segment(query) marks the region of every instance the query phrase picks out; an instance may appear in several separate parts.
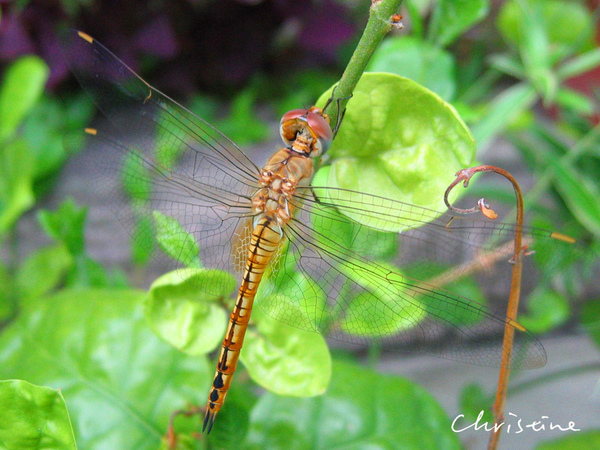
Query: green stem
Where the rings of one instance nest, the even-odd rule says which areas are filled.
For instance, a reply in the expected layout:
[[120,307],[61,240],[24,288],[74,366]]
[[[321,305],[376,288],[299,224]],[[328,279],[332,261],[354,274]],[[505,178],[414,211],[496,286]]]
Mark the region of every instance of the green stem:
[[368,21],[362,36],[336,88],[331,102],[325,110],[332,120],[332,126],[335,127],[340,116],[339,111],[343,111],[374,52],[387,33],[394,27],[392,20],[392,16],[398,13],[403,0],[373,0],[370,8],[370,12]]

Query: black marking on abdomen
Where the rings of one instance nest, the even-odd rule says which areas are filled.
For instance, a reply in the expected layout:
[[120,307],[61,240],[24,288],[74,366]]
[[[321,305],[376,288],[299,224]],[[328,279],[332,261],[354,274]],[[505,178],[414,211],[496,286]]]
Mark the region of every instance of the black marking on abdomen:
[[224,346],[223,358],[219,360],[217,366],[219,370],[225,372],[228,368],[228,366],[226,365],[221,366],[221,365],[224,361],[226,364],[229,348],[226,346]]
[[219,389],[223,387],[224,385],[222,375],[223,375],[222,372],[219,372],[217,376],[215,378],[213,384],[214,388]]

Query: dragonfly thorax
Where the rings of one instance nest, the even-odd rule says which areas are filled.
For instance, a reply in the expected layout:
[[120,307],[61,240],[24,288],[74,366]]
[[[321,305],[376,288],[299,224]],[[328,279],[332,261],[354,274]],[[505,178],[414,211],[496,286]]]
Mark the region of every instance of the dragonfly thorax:
[[261,187],[252,199],[253,212],[258,216],[263,214],[276,220],[278,224],[283,226],[292,218],[294,211],[293,197],[298,186],[308,186],[313,175],[313,163],[311,158],[290,148],[282,148],[271,157],[261,171],[258,180]]

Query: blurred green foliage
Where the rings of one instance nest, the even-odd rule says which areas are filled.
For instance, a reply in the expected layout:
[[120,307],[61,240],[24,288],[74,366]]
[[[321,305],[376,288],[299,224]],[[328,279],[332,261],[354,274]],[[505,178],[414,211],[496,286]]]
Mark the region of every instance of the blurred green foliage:
[[[227,291],[199,301],[186,286],[186,277],[226,277],[199,268],[198,247],[182,227],[168,217],[156,214],[153,226],[139,225],[140,233],[155,227],[157,244],[163,252],[193,268],[185,276],[169,274],[156,280],[147,294],[128,287],[127,277],[121,272],[109,273],[86,252],[84,233],[87,210],[68,199],[54,211],[37,210],[38,228],[52,242],[19,260],[15,232],[21,217],[51,190],[68,155],[63,146],[65,138],[88,123],[93,108],[82,95],[61,101],[43,93],[49,70],[41,59],[29,55],[11,63],[2,74],[0,89],[0,243],[4,253],[0,268],[0,380],[0,413],[0,443],[21,448],[77,448],[128,448],[167,448],[166,431],[170,413],[192,403],[202,405],[214,369],[206,354],[219,346],[225,324]],[[533,291],[522,323],[533,332],[547,332],[574,318],[574,299],[579,299],[597,261],[600,232],[600,138],[598,98],[572,88],[570,80],[600,66],[600,50],[594,40],[597,21],[582,2],[562,0],[510,0],[503,3],[495,22],[490,20],[490,1],[412,0],[406,2],[411,36],[388,38],[373,57],[369,70],[389,72],[415,80],[452,104],[472,130],[479,151],[489,147],[499,135],[511,141],[537,182],[525,199],[534,223],[574,234],[583,241],[582,258],[558,257],[563,278],[551,272]],[[175,421],[179,448],[244,445],[250,448],[394,446],[403,441],[407,448],[460,448],[458,437],[450,430],[450,420],[432,397],[407,379],[383,375],[331,357],[322,337],[296,330],[262,316],[248,337],[242,359],[248,370],[238,378],[212,435],[196,440],[200,419],[179,417]],[[259,74],[234,100],[227,120],[220,117],[220,105],[203,97],[192,102],[192,109],[239,143],[255,142],[268,136],[267,125],[258,117],[255,106],[277,93],[282,97],[273,107],[278,113],[309,104],[336,81],[329,71],[303,70],[275,88]],[[600,350],[600,312],[597,299],[580,300],[582,325]],[[460,397],[465,413],[475,416],[490,403],[478,386],[467,386]],[[541,448],[591,448],[598,444],[598,431],[567,437]],[[303,397],[328,392],[318,397],[300,399],[265,393],[256,398],[254,382],[281,395]],[[152,251],[134,247],[132,259],[141,265],[148,262]],[[128,187],[130,198],[145,201],[148,193],[139,186]],[[478,288],[469,283],[450,289],[478,296]],[[498,189],[487,197],[513,202],[506,191]],[[396,112],[418,115],[409,106],[396,101]],[[76,14],[82,4],[64,1],[64,7]],[[387,140],[397,131],[381,128]],[[76,138],[69,146],[81,146],[83,138]],[[281,286],[272,301],[290,287]],[[134,242],[155,239],[140,235]],[[480,34],[468,34],[477,25]]]

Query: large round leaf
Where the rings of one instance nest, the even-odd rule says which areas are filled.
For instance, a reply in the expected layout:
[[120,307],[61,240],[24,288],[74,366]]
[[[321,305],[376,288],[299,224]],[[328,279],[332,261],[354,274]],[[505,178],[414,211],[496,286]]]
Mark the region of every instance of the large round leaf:
[[393,376],[382,375],[349,363],[335,362],[332,382],[326,394],[322,396],[308,399],[294,399],[267,394],[260,399],[251,413],[251,426],[248,443],[251,448],[322,449],[341,448],[350,449],[357,448],[451,449],[460,448],[458,437],[451,429],[449,419],[439,404],[422,388],[406,379]]
[[241,354],[241,359],[253,380],[270,391],[283,395],[302,397],[312,396],[322,394],[327,388],[331,375],[331,357],[326,343],[322,335],[289,326],[268,316],[256,307],[253,313],[256,326],[248,330],[244,347]]
[[[419,298],[402,297],[398,291],[398,298],[390,298],[389,294],[381,289],[381,279],[388,279],[392,281],[400,281],[404,277],[398,273],[398,268],[386,263],[379,263],[377,266],[369,267],[367,271],[357,267],[352,270],[344,270],[349,278],[364,288],[364,292],[352,298],[343,318],[340,322],[340,327],[344,332],[361,336],[382,337],[391,336],[404,330],[411,329],[427,317]],[[400,309],[402,313],[390,314],[388,307],[396,310]]]
[[[205,354],[215,349],[223,339],[227,323],[227,315],[222,306],[218,302],[230,297],[236,286],[236,280],[229,274],[220,270],[197,269],[182,269],[165,274],[153,282],[144,303],[144,312],[153,331],[164,340],[178,349],[192,355],[198,355]],[[220,287],[209,293],[199,289],[199,286],[210,286]]]
[[25,450],[30,449],[40,450],[45,449],[75,449],[76,445],[68,413],[63,396],[60,391],[42,386],[37,386],[21,380],[0,381],[0,448]]
[[[313,186],[324,186],[358,191],[441,211],[447,210],[443,201],[444,191],[453,180],[457,171],[472,164],[475,154],[475,143],[468,129],[452,106],[430,91],[411,80],[396,75],[384,73],[365,73],[359,82],[348,105],[341,128],[329,152],[332,163],[320,169],[312,182]],[[333,191],[317,190],[317,195],[328,195],[331,202],[335,203],[333,196],[343,196],[345,201],[360,201],[360,197],[343,191]],[[405,225],[405,218],[399,218],[397,223],[388,219],[377,225],[384,231],[397,231]],[[331,89],[318,100],[322,105],[331,94]],[[351,217],[359,222],[361,217]]]
[[[81,290],[64,292],[42,300],[30,302],[17,320],[0,335],[0,378],[22,378],[34,383],[61,389],[70,413],[77,442],[80,448],[155,449],[166,430],[170,413],[191,403],[204,404],[206,392],[201,387],[210,385],[211,368],[205,358],[189,357],[159,340],[147,327],[140,305],[144,293],[136,291],[116,290]],[[197,431],[200,423],[198,419],[182,425],[177,431]]]

